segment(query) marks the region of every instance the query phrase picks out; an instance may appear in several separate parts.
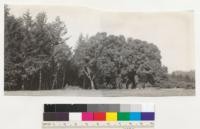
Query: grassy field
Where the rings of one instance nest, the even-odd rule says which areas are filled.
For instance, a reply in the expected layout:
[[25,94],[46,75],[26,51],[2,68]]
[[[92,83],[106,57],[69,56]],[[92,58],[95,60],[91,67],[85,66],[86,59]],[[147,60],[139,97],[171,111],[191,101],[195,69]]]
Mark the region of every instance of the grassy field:
[[195,90],[193,89],[183,89],[179,88],[167,89],[147,88],[143,89],[107,89],[89,90],[71,87],[68,88],[56,90],[51,90],[33,91],[5,91],[5,95],[12,96],[79,96],[98,97],[102,97],[100,96],[107,97],[119,97],[136,96],[147,97],[172,96],[194,96],[195,94]]

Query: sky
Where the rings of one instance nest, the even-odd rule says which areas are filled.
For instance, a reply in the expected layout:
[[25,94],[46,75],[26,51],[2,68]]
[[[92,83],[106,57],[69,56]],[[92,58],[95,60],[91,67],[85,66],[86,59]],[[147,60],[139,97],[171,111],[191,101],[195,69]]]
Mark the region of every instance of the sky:
[[9,5],[10,12],[17,17],[21,16],[28,9],[34,18],[38,12],[46,12],[49,20],[50,21],[54,20],[56,16],[59,16],[66,25],[68,30],[68,35],[71,38],[66,42],[70,47],[75,48],[78,38],[80,34],[92,36],[98,32],[107,32],[108,34],[123,35],[126,37],[131,37],[135,39],[140,39],[148,42],[157,45],[161,52],[162,60],[162,64],[168,67],[168,71],[171,73],[172,71],[181,70],[187,71],[195,69],[194,34],[194,20],[192,11],[166,12],[114,12],[110,12],[102,10],[98,10],[90,8],[74,6],[57,6],[47,5],[49,6],[41,5]]

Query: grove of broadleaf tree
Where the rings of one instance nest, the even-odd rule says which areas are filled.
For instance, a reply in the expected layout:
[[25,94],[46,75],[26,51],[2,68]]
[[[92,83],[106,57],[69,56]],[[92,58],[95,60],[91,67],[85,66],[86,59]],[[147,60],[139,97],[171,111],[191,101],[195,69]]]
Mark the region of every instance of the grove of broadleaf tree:
[[184,77],[182,77],[182,73],[178,74],[173,73],[172,75],[168,74],[168,70],[167,67],[162,65],[161,60],[161,53],[157,46],[142,40],[124,37],[123,35],[109,35],[105,32],[99,32],[92,36],[85,36],[80,34],[76,47],[73,51],[66,43],[69,38],[66,26],[58,16],[54,21],[50,22],[48,21],[47,14],[43,12],[39,13],[33,18],[28,10],[20,17],[16,17],[10,13],[9,8],[5,5],[5,24],[4,45],[5,55],[4,59],[5,63],[4,71],[5,79],[5,90],[44,90],[61,89],[70,86],[78,86],[84,89],[105,89],[138,88],[145,88],[147,85],[153,87],[168,88],[174,83],[176,88],[178,79],[185,83],[188,79],[190,83],[184,84],[192,88],[195,80],[193,76],[195,72],[184,72]]
[[123,87],[124,84],[126,88],[132,87],[130,88],[136,88],[137,84],[143,83],[143,87],[146,83],[150,83],[152,86],[159,82],[163,79],[167,79],[167,68],[161,64],[161,57],[159,49],[153,44],[148,43],[137,39],[128,38],[127,40],[123,35],[118,36],[112,35],[108,35],[104,32],[105,33],[98,33],[95,35],[90,37],[86,36],[87,37],[80,36],[78,41],[78,45],[75,51],[73,58],[75,63],[79,69],[79,74],[83,79],[83,85],[86,78],[90,83],[91,89],[106,88],[111,88],[118,89]]

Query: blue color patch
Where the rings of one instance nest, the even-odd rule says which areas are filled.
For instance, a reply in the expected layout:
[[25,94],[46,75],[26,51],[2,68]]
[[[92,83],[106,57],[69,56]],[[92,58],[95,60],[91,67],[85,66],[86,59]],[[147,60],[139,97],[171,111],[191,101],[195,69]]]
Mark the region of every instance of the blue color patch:
[[142,112],[141,115],[141,119],[147,121],[151,121],[155,120],[155,113],[153,112]]
[[130,112],[130,120],[133,121],[140,121],[141,119],[141,112]]

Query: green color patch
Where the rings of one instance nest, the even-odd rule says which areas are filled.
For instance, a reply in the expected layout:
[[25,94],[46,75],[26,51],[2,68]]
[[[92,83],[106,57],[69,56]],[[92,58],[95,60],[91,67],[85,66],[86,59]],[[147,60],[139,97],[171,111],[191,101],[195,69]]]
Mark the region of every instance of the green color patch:
[[130,119],[130,113],[128,112],[118,112],[117,117],[118,115],[118,121],[129,121]]

